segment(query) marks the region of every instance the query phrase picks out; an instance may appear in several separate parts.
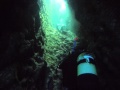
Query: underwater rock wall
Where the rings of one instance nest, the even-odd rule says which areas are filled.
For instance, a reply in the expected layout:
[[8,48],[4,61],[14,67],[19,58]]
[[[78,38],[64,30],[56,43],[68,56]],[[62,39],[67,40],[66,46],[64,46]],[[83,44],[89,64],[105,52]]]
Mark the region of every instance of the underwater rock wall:
[[80,33],[78,32],[80,35],[82,39],[81,42],[82,45],[78,45],[83,48],[87,51],[94,53],[96,56],[97,66],[98,72],[99,78],[100,76],[101,86],[104,88],[101,90],[118,90],[118,89],[120,85],[119,81],[120,79],[120,71],[119,73],[120,68],[119,63],[120,65],[119,57],[120,59],[120,26],[120,10],[119,12],[120,7],[117,0],[77,0],[71,0],[71,5],[74,9],[75,10],[76,18],[81,24]]
[[[48,0],[42,0],[42,4],[40,12],[40,17],[42,24],[41,28],[43,31],[45,35],[44,39],[44,46],[41,48],[44,48],[43,58],[47,63],[47,65],[50,70],[49,76],[51,79],[51,83],[49,87],[50,90],[60,90],[62,89],[61,82],[62,76],[62,72],[59,72],[58,67],[59,66],[66,56],[68,56],[72,48],[74,39],[76,36],[74,32],[75,32],[75,28],[73,31],[74,31],[73,33],[70,27],[74,24],[70,24],[75,22],[73,22],[73,17],[70,17],[70,16],[72,16],[70,12],[70,15],[66,12],[65,11],[65,15],[62,16],[61,13],[63,14],[64,12],[62,12],[60,13],[58,8],[53,6],[52,5],[52,4],[57,6],[58,4],[59,3],[54,3],[57,1]],[[62,23],[61,19],[64,20]],[[54,9],[56,9],[58,10],[54,11]],[[65,18],[68,16],[70,18]],[[63,0],[61,0],[62,3]],[[60,20],[61,22],[61,23],[59,22]],[[60,24],[59,25],[59,26],[56,25]],[[49,2],[51,1],[51,3]],[[67,13],[68,15],[66,15]],[[66,24],[65,22],[66,20]],[[57,71],[58,69],[58,73]],[[64,24],[66,25],[63,25]],[[68,25],[69,24],[71,25]]]
[[39,5],[37,4],[37,0],[2,0],[4,1],[0,1],[0,7],[1,11],[0,22],[1,23],[0,28],[0,90],[39,90],[43,89],[44,80],[45,76],[44,76],[46,68],[46,65],[44,61],[42,60],[43,50],[41,47],[41,43],[44,44],[41,37],[45,35],[42,32],[37,35],[39,30],[40,24],[39,10]]

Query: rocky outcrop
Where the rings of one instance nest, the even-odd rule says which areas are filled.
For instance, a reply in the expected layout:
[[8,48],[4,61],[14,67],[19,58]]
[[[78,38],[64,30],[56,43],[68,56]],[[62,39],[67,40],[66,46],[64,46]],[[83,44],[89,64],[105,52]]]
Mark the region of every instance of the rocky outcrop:
[[96,57],[98,72],[100,79],[102,85],[105,90],[118,90],[119,86],[119,81],[120,79],[119,74],[120,76],[119,69],[120,69],[119,64],[120,64],[119,60],[120,56],[119,57],[120,51],[120,46],[119,48],[120,42],[120,33],[119,29],[120,29],[119,25],[120,21],[119,12],[120,14],[119,8],[120,8],[117,0],[91,0],[93,1],[87,0],[73,0],[71,4],[74,9],[75,9],[76,15],[76,19],[81,23],[81,27],[80,31],[79,36],[82,37],[82,41],[84,41],[83,45],[85,46],[80,45],[80,47],[84,48],[85,50],[90,52],[95,53]]
[[42,36],[43,35],[41,32],[37,38],[36,37],[37,34],[39,30],[40,31],[39,27],[40,29],[39,5],[37,4],[37,0],[28,0],[30,1],[24,0],[7,0],[2,2],[1,3],[1,15],[0,20],[1,18],[0,35],[0,90],[39,90],[43,88],[44,84],[44,80],[45,76],[41,74],[45,74],[46,68],[46,64],[42,59],[43,50],[40,45],[40,41],[43,45]]

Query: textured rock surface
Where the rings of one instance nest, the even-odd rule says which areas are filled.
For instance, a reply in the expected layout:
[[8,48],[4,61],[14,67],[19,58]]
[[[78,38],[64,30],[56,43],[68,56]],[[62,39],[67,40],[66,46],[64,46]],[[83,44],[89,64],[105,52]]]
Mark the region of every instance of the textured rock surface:
[[1,24],[0,29],[0,90],[39,90],[43,89],[45,76],[44,76],[46,69],[46,63],[42,60],[41,56],[42,58],[43,49],[41,49],[40,42],[44,44],[41,38],[43,34],[39,35],[40,36],[36,38],[37,32],[41,30],[39,29],[40,25],[39,8],[39,7],[37,3],[37,0],[28,0],[30,1],[24,0],[5,0],[7,1],[2,1],[0,4],[2,12],[1,10],[1,14],[0,19]]
[[117,0],[78,0],[73,0],[71,5],[72,5],[76,12],[76,18],[81,24],[80,37],[82,34],[82,36],[84,43],[83,45],[86,46],[83,48],[87,50],[90,52],[95,53],[97,62],[98,74],[100,78],[101,84],[104,88],[106,90],[118,90],[120,83],[119,84],[120,76],[120,71],[119,73],[120,67],[119,68],[120,60],[119,62],[120,54],[120,34],[120,28],[119,26],[120,22],[120,18],[119,13],[120,13],[119,9],[120,7]]

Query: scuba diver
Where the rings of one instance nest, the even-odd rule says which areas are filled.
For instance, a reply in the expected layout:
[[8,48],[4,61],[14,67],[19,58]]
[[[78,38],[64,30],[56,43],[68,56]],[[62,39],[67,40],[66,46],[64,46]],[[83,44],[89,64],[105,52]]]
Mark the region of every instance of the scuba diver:
[[85,53],[87,52],[83,53],[82,53],[78,56],[77,61],[77,80],[78,78],[77,83],[78,81],[77,86],[77,90],[100,90],[99,84],[99,80],[97,74],[95,63],[94,55],[89,53]]
[[73,44],[72,51],[68,57],[64,60],[62,64],[60,64],[59,68],[62,69],[63,77],[63,85],[64,89],[62,90],[101,90],[100,87],[99,80],[97,75],[95,56],[93,54],[86,52],[83,50],[83,51],[76,49],[75,49],[77,45],[76,45],[77,43],[75,42],[79,39],[77,38],[75,38]]

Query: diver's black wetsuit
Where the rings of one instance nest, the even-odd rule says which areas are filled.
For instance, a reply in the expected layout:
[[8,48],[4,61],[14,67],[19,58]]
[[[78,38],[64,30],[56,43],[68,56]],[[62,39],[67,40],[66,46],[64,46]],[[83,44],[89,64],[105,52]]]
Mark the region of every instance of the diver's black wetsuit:
[[99,81],[97,76],[93,74],[83,74],[79,76],[77,82],[78,80],[77,86],[77,90],[100,90]]
[[63,74],[63,86],[69,88],[66,90],[101,90],[99,86],[99,81],[97,76],[93,74],[83,74],[77,77],[77,60],[76,62],[78,55],[77,53],[73,53],[67,58],[68,59],[64,61],[60,66],[61,70],[62,68]]

